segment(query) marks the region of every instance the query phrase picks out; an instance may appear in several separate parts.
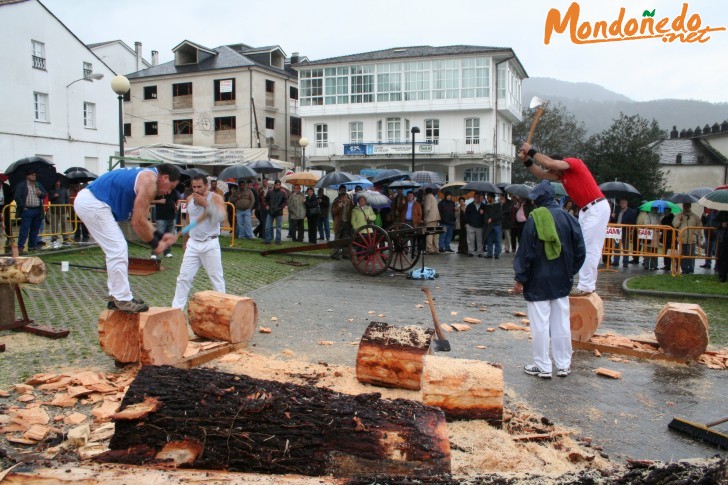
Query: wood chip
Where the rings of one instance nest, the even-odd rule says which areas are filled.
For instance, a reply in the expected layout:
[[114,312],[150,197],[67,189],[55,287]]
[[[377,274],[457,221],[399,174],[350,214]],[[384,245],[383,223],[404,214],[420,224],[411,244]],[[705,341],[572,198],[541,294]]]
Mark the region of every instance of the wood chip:
[[89,460],[102,453],[108,451],[108,445],[101,443],[88,443],[86,446],[80,447],[76,450],[81,460]]
[[40,373],[31,377],[24,382],[28,385],[35,386],[47,383],[52,382],[60,378],[59,374]]
[[48,405],[54,406],[65,407],[74,407],[79,400],[74,398],[69,397],[67,393],[63,392],[64,393],[59,393],[55,395],[53,399]]
[[378,314],[377,316],[380,318],[384,318],[386,316],[383,314]]
[[62,376],[59,380],[40,385],[37,389],[44,391],[54,391],[67,388],[71,384],[72,380],[69,376]]
[[527,315],[526,313],[519,311],[515,312],[512,314],[517,317],[526,317]]
[[145,397],[142,402],[130,405],[124,409],[112,415],[111,418],[116,421],[125,420],[136,420],[144,417],[160,409],[162,405],[161,401],[154,397]]
[[368,314],[374,314],[377,312],[373,311],[368,311]]
[[86,414],[75,412],[63,418],[62,417],[64,424],[75,426],[85,421],[88,417]]
[[21,394],[26,394],[31,392],[35,389],[32,385],[22,384],[15,384],[13,387],[16,393]]
[[99,384],[105,380],[101,377],[102,375],[101,373],[93,371],[86,371],[73,375],[72,378],[79,384],[83,386],[88,387],[94,384]]
[[29,402],[35,400],[35,396],[31,394],[24,394],[17,398],[17,401],[22,402]]
[[14,433],[19,432],[25,432],[28,428],[28,427],[20,425],[21,424],[8,424],[10,425],[0,427],[0,434]]
[[271,333],[271,329],[267,327],[261,327],[263,326],[259,327],[259,332],[262,333],[267,334]]
[[28,429],[24,434],[23,437],[30,440],[41,441],[45,438],[51,429],[50,427],[44,425],[36,424]]
[[34,408],[28,408],[9,411],[12,422],[28,428],[34,424],[46,424],[50,421],[50,417],[44,409],[36,407]]
[[483,345],[476,345],[475,348],[478,349],[486,349],[487,347]]
[[497,328],[508,331],[516,330],[525,331],[530,331],[530,328],[525,326],[520,325],[510,322],[502,324]]
[[9,436],[5,438],[7,439],[7,441],[12,443],[19,444],[28,445],[32,445],[37,444],[37,441],[24,438],[23,438]]
[[330,346],[335,344],[335,342],[331,341],[323,340],[318,342],[318,345],[326,346]]
[[472,330],[471,329],[471,327],[469,325],[465,324],[461,324],[453,323],[451,326],[456,330],[459,332]]
[[464,317],[463,316],[462,321],[469,324],[478,324],[482,323],[482,320],[474,318],[468,317]]
[[86,387],[98,393],[105,394],[112,393],[117,391],[117,387],[107,382],[100,382],[95,384],[90,384]]
[[242,358],[242,355],[236,353],[232,353],[223,356],[220,358],[220,362],[236,362]]
[[526,325],[530,325],[530,320],[526,318],[520,320],[520,323]]
[[350,323],[354,321],[354,320],[355,319],[352,318],[348,319],[348,323],[349,321]]
[[615,379],[621,379],[622,375],[622,373],[621,372],[612,370],[605,368],[599,367],[601,368],[597,368],[594,372],[598,375],[600,375],[608,377]]
[[270,321],[278,321],[277,317],[273,316],[274,317],[271,317]]
[[420,304],[415,305],[416,308],[424,308],[424,305]]
[[291,356],[295,355],[295,352],[289,349],[286,349],[281,352],[284,355]]
[[495,332],[496,329],[492,327],[488,327],[490,328],[487,328],[487,332]]
[[68,431],[67,438],[68,443],[72,446],[78,447],[85,446],[88,441],[90,434],[90,429],[88,424],[83,424]]
[[70,386],[67,391],[68,396],[71,398],[78,398],[86,396],[92,393],[93,391],[83,386]]
[[91,413],[98,421],[105,421],[109,420],[112,415],[119,409],[121,403],[114,401],[110,400],[107,398],[102,405],[92,410]]
[[459,313],[455,311],[451,311],[450,314],[452,316],[457,316],[458,314]]
[[115,431],[115,423],[106,423],[91,432],[89,439],[89,443],[104,441],[110,439],[113,435]]
[[0,390],[0,397],[9,397],[10,393],[9,392],[4,390]]
[[451,325],[447,324],[440,324],[441,329],[444,331],[448,332],[452,332],[453,331],[453,327]]
[[593,350],[595,357],[601,357],[602,355],[600,351],[596,349]]

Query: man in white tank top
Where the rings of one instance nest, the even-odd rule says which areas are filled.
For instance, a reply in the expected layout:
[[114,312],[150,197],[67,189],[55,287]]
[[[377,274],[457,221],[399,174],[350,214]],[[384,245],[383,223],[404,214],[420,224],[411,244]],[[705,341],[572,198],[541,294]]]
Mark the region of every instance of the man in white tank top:
[[[183,309],[186,305],[192,282],[200,266],[204,267],[210,279],[214,291],[225,293],[225,284],[221,259],[221,251],[218,237],[220,232],[220,220],[214,220],[207,218],[200,223],[184,236],[183,244],[184,256],[181,265],[172,307]],[[205,213],[206,208],[211,204],[217,205],[219,214],[224,218],[226,214],[223,198],[219,195],[208,190],[206,177],[200,175],[192,178],[191,185],[193,192],[187,199],[187,212],[185,220],[185,224],[198,219]]]

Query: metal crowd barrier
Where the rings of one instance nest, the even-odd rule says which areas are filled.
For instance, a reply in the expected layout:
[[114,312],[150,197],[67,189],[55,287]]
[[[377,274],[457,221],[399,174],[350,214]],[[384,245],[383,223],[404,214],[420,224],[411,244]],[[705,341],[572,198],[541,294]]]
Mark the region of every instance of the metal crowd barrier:
[[[44,206],[44,215],[42,219],[42,225],[39,234],[41,238],[54,237],[59,239],[68,241],[76,233],[80,222],[76,216],[72,204],[53,204],[48,206]],[[21,221],[16,212],[16,205],[13,203],[4,207],[3,212],[3,219],[4,219],[2,231],[8,242],[18,239]]]

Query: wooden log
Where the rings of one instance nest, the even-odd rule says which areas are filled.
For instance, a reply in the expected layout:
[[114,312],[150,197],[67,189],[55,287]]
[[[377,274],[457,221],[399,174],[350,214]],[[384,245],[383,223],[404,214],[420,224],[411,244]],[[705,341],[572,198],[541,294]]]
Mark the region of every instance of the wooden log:
[[14,287],[10,284],[0,284],[0,329],[10,328],[15,326],[15,296]]
[[0,257],[0,284],[39,284],[44,282],[47,277],[47,269],[45,263],[40,258],[34,257],[20,257],[16,258],[8,257]]
[[[96,458],[101,461],[134,464],[154,464],[160,461],[159,454],[171,442],[175,442],[173,455],[181,457],[192,468],[265,473],[296,473],[312,476],[332,475],[342,477],[383,474],[390,475],[431,476],[450,472],[450,449],[445,418],[440,410],[413,401],[381,399],[378,393],[353,396],[318,388],[256,379],[243,375],[226,374],[207,369],[184,370],[167,366],[148,366],[141,369],[124,397],[121,410],[150,398],[160,402],[159,408],[141,418],[116,421],[114,435],[109,444],[109,451]],[[163,456],[171,455],[168,447]]]
[[470,360],[428,355],[423,358],[424,363],[422,383],[422,404],[439,407],[449,419],[483,419],[493,426],[501,427],[503,419],[504,395],[504,385],[503,370],[499,367],[480,360]]
[[594,292],[584,296],[569,296],[570,308],[570,314],[571,340],[584,342],[588,341],[596,332],[604,318],[603,300]]
[[152,307],[146,312],[134,314],[129,314],[119,311],[105,310],[101,313],[98,323],[99,338],[102,350],[119,362],[126,363],[140,362],[145,365],[158,365],[175,364],[181,360],[188,343],[187,325],[181,309],[158,307]]
[[367,328],[360,342],[356,362],[356,376],[358,381],[379,386],[416,390],[420,389],[422,373],[422,357],[433,352],[430,345],[434,335],[434,330],[416,326],[408,326],[400,327],[390,325],[384,322],[371,322]]
[[695,359],[705,352],[709,343],[708,332],[708,318],[700,306],[695,304],[668,302],[663,308],[658,315],[654,332],[661,349],[668,354],[677,357]]
[[221,340],[233,343],[249,342],[258,323],[258,311],[254,299],[212,291],[203,291],[195,294],[189,299],[188,312],[190,325],[194,333],[200,337],[217,340]]

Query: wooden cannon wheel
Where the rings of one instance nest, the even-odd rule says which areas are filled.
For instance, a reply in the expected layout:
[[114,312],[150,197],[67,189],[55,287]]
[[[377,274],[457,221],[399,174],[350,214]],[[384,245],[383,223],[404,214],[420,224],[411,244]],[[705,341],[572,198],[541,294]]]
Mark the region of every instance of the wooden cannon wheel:
[[375,276],[384,272],[389,266],[392,255],[393,244],[387,232],[382,228],[376,225],[369,224],[361,227],[355,232],[351,240],[349,248],[350,259],[355,269],[364,275]]
[[405,223],[395,223],[390,228],[388,233],[392,241],[393,246],[391,259],[389,267],[393,270],[399,272],[404,272],[409,270],[416,265],[420,257],[422,248],[414,234],[413,227]]

